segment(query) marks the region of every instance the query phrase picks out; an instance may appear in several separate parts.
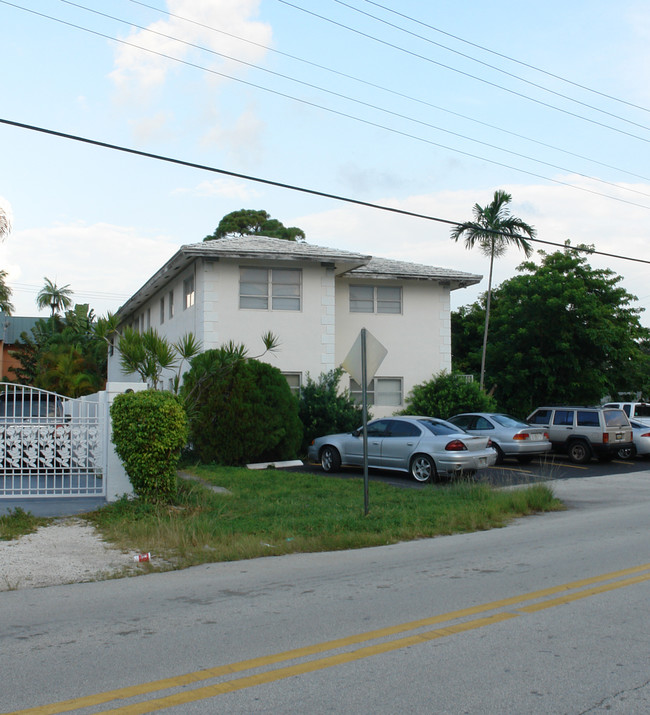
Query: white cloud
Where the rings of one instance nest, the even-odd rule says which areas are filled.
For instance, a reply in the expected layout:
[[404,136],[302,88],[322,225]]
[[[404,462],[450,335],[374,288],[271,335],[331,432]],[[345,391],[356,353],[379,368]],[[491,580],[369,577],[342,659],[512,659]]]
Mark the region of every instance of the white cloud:
[[[110,74],[121,100],[142,103],[150,100],[153,92],[164,84],[170,71],[182,67],[164,55],[193,62],[227,74],[240,73],[242,65],[220,55],[233,56],[247,62],[258,62],[267,52],[262,46],[271,43],[271,27],[253,19],[258,13],[260,0],[171,0],[167,1],[170,18],[152,23],[144,30],[136,30],[124,39],[130,44],[120,45],[116,51],[115,68]],[[237,37],[244,38],[250,42],[244,42]],[[213,74],[209,82],[216,81]],[[197,48],[205,48],[209,53]]]
[[8,241],[0,247],[0,262],[8,271],[8,285],[14,289],[13,301],[16,315],[36,315],[35,297],[46,276],[60,285],[70,284],[76,302],[88,302],[98,314],[115,310],[173,255],[179,246],[167,236],[145,236],[132,228],[101,223],[94,224],[76,223],[16,231]]

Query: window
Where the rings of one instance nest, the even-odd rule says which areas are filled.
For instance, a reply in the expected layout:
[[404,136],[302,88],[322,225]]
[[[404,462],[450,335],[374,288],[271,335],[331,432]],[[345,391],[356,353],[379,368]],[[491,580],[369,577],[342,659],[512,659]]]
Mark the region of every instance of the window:
[[193,306],[195,302],[195,296],[194,277],[193,275],[188,278],[184,280],[183,285],[184,301],[183,306],[183,311]]
[[244,309],[279,310],[301,310],[301,283],[302,273],[301,269],[240,268],[240,308]]
[[402,314],[402,288],[397,286],[350,285],[349,290],[350,312]]
[[[402,378],[376,378],[370,382],[367,391],[367,404],[381,406],[400,406],[402,403]],[[350,378],[350,392],[352,399],[360,405],[362,401],[362,387],[355,381]]]
[[174,292],[173,290],[169,292],[168,299],[168,316],[171,320],[174,316]]
[[301,373],[282,373],[288,383],[292,393],[297,397],[301,396],[300,395],[301,387]]
[[164,323],[165,319],[165,300],[163,296],[160,300],[160,322],[161,326]]
[[599,417],[599,413],[592,411],[582,411],[578,410],[577,415],[577,426],[586,426],[599,427],[600,423]]
[[553,420],[553,425],[568,426],[573,426],[573,422],[574,412],[571,410],[556,410]]
[[417,426],[409,422],[397,420],[391,420],[390,437],[413,437],[420,436],[421,432]]
[[146,318],[146,327],[148,331],[151,327],[151,309],[147,307]]

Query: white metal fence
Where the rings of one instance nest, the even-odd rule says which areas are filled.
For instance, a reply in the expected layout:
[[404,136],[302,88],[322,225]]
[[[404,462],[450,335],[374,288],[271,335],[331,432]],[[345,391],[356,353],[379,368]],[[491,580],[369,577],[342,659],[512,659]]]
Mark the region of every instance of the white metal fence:
[[107,434],[105,402],[90,398],[73,399],[35,388],[8,383],[0,383],[0,497],[106,496],[106,489],[104,475]]

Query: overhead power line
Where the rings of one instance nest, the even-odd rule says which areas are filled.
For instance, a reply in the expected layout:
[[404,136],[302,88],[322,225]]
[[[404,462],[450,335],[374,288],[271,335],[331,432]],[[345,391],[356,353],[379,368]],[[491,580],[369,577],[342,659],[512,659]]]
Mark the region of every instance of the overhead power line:
[[[527,95],[499,84],[437,61],[408,49],[384,40],[331,19],[315,12],[306,9],[286,0],[277,0],[278,2],[312,16],[383,45],[392,48],[416,58],[438,66],[448,70],[519,97],[539,105],[581,120],[645,142],[650,142],[650,139],[632,133],[597,120],[586,117]],[[644,130],[649,128],[643,126]]]
[[[0,3],[5,4],[109,40],[135,48],[166,59],[258,89],[283,98],[292,100],[311,107],[407,138],[411,139],[474,159],[512,170],[530,176],[565,186],[587,193],[648,210],[648,206],[561,180],[469,152],[373,121],[366,119],[282,92],[185,60],[160,52],[54,17],[17,5],[6,0],[0,0]],[[614,186],[622,190],[643,195],[648,195],[640,191],[612,183],[542,161],[533,159],[522,154],[501,149],[518,157],[523,158],[564,171],[568,171],[589,179]],[[363,102],[358,102],[368,107],[381,110],[404,119],[409,119],[394,112],[376,107]],[[481,141],[470,139],[454,132],[446,132],[494,148],[499,148]],[[334,95],[344,96],[329,90],[321,90]],[[320,88],[304,82],[299,82],[316,89]],[[417,122],[435,128],[424,122]],[[249,64],[238,59],[237,61],[245,64]],[[219,53],[208,50],[214,54]]]
[[[254,182],[351,204],[400,215],[412,217],[453,226],[460,226],[465,223],[365,201],[344,196],[227,170],[118,145],[6,119],[0,117],[0,124],[11,126],[41,133],[146,158]],[[599,251],[588,247],[570,246],[570,250],[596,255],[650,265],[650,260]],[[534,238],[527,238],[529,241],[559,248],[567,248],[567,244]],[[500,232],[486,229],[487,233],[498,235],[507,235]]]

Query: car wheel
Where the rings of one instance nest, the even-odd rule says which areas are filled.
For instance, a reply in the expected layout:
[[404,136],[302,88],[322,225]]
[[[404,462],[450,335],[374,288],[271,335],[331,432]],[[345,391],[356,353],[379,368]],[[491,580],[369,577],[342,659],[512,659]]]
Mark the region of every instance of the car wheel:
[[421,454],[417,454],[411,459],[410,470],[411,476],[417,481],[422,483],[436,480],[437,474],[435,464],[432,458],[427,455]]
[[335,472],[339,470],[341,466],[341,458],[337,449],[328,445],[321,450],[320,458],[323,471],[328,472]]
[[581,441],[575,441],[570,443],[568,450],[568,456],[572,462],[582,464],[588,463],[591,459],[591,450],[585,442]]
[[523,455],[517,457],[517,461],[521,464],[523,465],[530,464],[533,460],[533,456],[531,455]]
[[619,449],[617,453],[618,458],[625,460],[630,459],[636,456],[636,449],[634,446],[632,446]]
[[497,458],[495,464],[501,464],[503,463],[505,459],[505,455],[501,448],[495,443],[493,441],[492,446],[497,454]]

